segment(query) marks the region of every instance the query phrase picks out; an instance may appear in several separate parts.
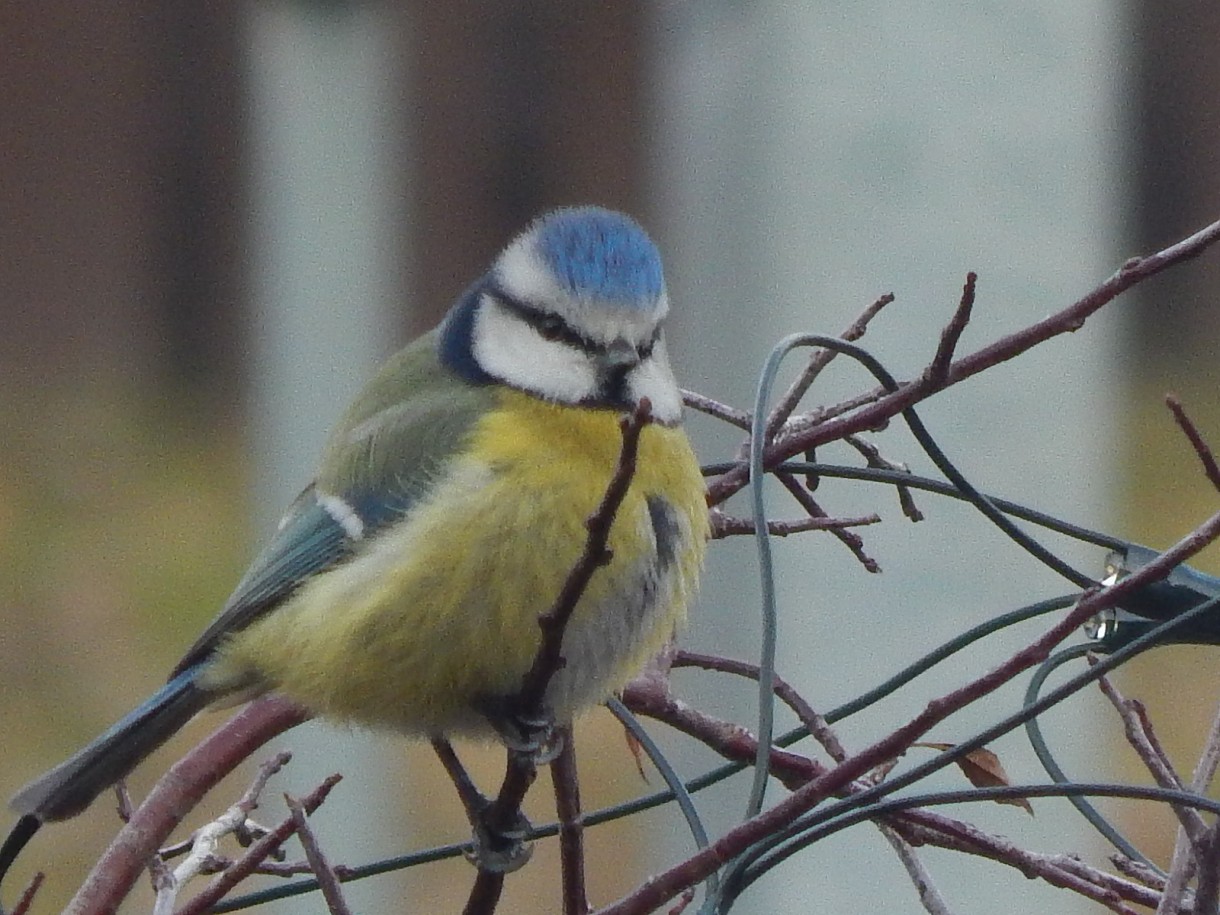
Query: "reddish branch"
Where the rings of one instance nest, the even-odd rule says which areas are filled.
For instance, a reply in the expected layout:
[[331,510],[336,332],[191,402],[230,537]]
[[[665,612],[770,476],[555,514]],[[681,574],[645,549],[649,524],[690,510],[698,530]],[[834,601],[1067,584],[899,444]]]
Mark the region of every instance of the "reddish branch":
[[967,276],[959,304],[953,316],[942,332],[938,347],[925,373],[926,380],[935,388],[940,387],[946,380],[953,355],[961,336],[969,322],[975,298],[977,275],[971,271]]
[[267,696],[252,702],[175,764],[158,782],[96,863],[68,907],[75,913],[113,911],[126,896],[148,861],[177,825],[217,782],[267,741],[308,719],[309,715],[290,701],[278,696]]
[[[772,438],[786,420],[795,410],[801,399],[817,378],[838,354],[836,350],[818,349],[811,355],[807,366],[781,398],[769,417],[766,433],[768,439]],[[893,293],[887,293],[876,300],[849,325],[840,335],[840,339],[850,342],[863,338],[869,324],[884,308],[895,300]],[[746,431],[750,428],[747,418]]]
[[[785,537],[797,533],[819,530],[828,530],[877,524],[881,521],[880,515],[874,514],[850,517],[810,517],[767,522],[767,530],[772,536]],[[712,539],[720,539],[731,536],[752,536],[757,534],[752,520],[725,515],[718,510],[713,510],[712,525]]]
[[552,608],[538,618],[543,638],[531,668],[524,679],[517,701],[528,717],[539,717],[538,713],[544,712],[544,698],[551,679],[564,664],[561,652],[564,630],[595,572],[610,561],[611,555],[608,545],[610,530],[634,477],[640,436],[644,427],[651,421],[651,402],[643,397],[634,412],[621,421],[622,443],[619,460],[599,507],[586,523],[588,535],[581,558],[569,573]]
[[[517,714],[525,721],[542,721],[550,714],[545,704],[545,696],[552,678],[563,666],[562,645],[565,628],[596,571],[610,561],[612,554],[608,547],[610,532],[635,473],[640,434],[651,419],[651,402],[643,397],[634,412],[621,420],[622,443],[619,459],[599,506],[586,522],[588,534],[581,557],[569,573],[551,609],[539,617],[542,641],[515,701]],[[504,777],[497,796],[478,818],[477,834],[488,837],[509,835],[520,824],[521,805],[537,774],[534,754],[510,748]],[[478,858],[481,849],[475,849],[479,872],[464,910],[467,915],[492,912],[498,903],[503,887],[504,869],[490,867]]]
[[565,728],[562,736],[562,749],[550,767],[556,802],[556,812],[558,817],[563,907],[563,915],[586,915],[590,910],[586,891],[583,825],[577,768],[571,728]]
[[[782,828],[826,798],[852,789],[854,781],[893,757],[949,715],[984,696],[1038,662],[1089,617],[1170,570],[1220,534],[1220,514],[1151,563],[1107,589],[1085,595],[1075,609],[1042,636],[995,669],[927,705],[921,715],[829,770],[797,754],[772,751],[772,767],[795,791],[786,799],[726,833],[705,849],[647,882],[603,913],[647,913],[680,896],[729,859]],[[1017,356],[1056,336],[1080,329],[1089,317],[1124,291],[1164,270],[1194,257],[1220,239],[1220,221],[1155,254],[1130,260],[1109,278],[1067,308],[967,355],[953,358],[973,300],[973,279],[968,280],[959,305],[926,372],[894,391],[874,389],[835,406],[783,421],[832,354],[819,352],[770,418],[769,429],[779,436],[765,451],[767,469],[823,444],[876,428],[933,393]],[[126,895],[147,861],[177,823],[220,778],[267,740],[306,719],[306,714],[285,700],[271,697],[252,703],[173,767],[139,808],[97,864],[71,904],[72,912],[112,911]],[[892,820],[911,842],[939,835],[941,845],[992,857],[1100,902],[1117,912],[1130,912],[1123,899],[1142,905],[1156,904],[1156,891],[1060,858],[1034,855],[928,811],[911,811]],[[552,613],[543,618],[544,644],[524,691],[539,704],[551,677],[563,664],[559,649],[566,618],[595,569],[606,561],[604,536],[618,508],[604,505],[590,525],[590,546]],[[752,734],[730,723],[716,722],[656,690],[637,697],[641,707],[732,757],[753,761]],[[203,911],[254,867],[255,848],[269,852],[275,838],[291,822],[261,840],[184,911]],[[1220,489],[1220,467],[1176,400],[1169,403],[1214,483]],[[717,506],[746,485],[749,476],[744,463],[710,483],[709,504]],[[516,810],[532,775],[511,766],[501,793],[505,809]],[[500,888],[481,871],[466,911],[492,911]],[[750,416],[688,393],[687,404],[746,429]],[[627,443],[647,419],[646,413],[624,428],[624,464],[633,447]],[[884,297],[847,333],[859,334],[890,297]],[[616,473],[611,489],[629,486],[631,469]],[[1220,848],[1213,829],[1208,837],[1210,855]],[[320,803],[329,783],[304,802]],[[1214,886],[1203,903],[1214,908]]]
[[[767,449],[763,464],[769,469],[795,455],[853,433],[875,428],[937,391],[1011,359],[1054,337],[1081,329],[1088,318],[1123,292],[1168,268],[1197,256],[1220,239],[1220,220],[1155,254],[1130,259],[1108,279],[1068,307],[950,363],[938,384],[926,374],[892,392],[874,391],[875,400],[848,414],[819,421],[795,434],[785,435]],[[718,478],[709,486],[709,504],[719,504],[748,484],[748,469],[744,464]]]
[[[1160,787],[1172,790],[1187,790],[1156,736],[1143,704],[1137,700],[1125,698],[1106,675],[1098,679],[1099,688],[1119,714],[1127,740]],[[1206,824],[1198,811],[1193,808],[1177,805],[1170,805],[1198,852],[1206,831]],[[1090,664],[1097,663],[1090,655]]]
[[344,898],[337,873],[322,850],[308,821],[306,808],[304,801],[285,794],[285,801],[290,811],[293,827],[301,843],[311,870],[318,880],[320,889],[332,915],[351,915],[351,911]]
[[42,872],[37,872],[33,877],[22,893],[17,903],[13,909],[10,915],[28,915],[34,900],[36,894],[45,880],[45,874]]
[[1212,451],[1193,422],[1187,414],[1179,398],[1172,394],[1165,398],[1167,405],[1173,414],[1176,422],[1194,449],[1202,465],[1208,479],[1216,489],[1220,491],[1220,468]]
[[1220,536],[1220,512],[1152,562],[1108,588],[1086,593],[1075,608],[1042,636],[1019,651],[995,669],[928,704],[924,711],[880,740],[829,771],[809,781],[780,802],[728,832],[689,859],[652,878],[624,899],[599,911],[600,915],[640,915],[654,910],[704,878],[760,840],[778,832],[828,797],[834,796],[870,770],[898,756],[915,741],[952,714],[987,695],[1048,657],[1052,649],[1095,614],[1118,604],[1133,591],[1160,578]]
[[[212,880],[205,889],[180,910],[176,915],[202,915],[223,898],[236,885],[251,874],[289,838],[297,829],[296,819],[290,815],[274,828],[253,843],[234,864]],[[312,792],[299,802],[305,813],[311,814],[318,808],[342,777],[336,774],[328,777]]]

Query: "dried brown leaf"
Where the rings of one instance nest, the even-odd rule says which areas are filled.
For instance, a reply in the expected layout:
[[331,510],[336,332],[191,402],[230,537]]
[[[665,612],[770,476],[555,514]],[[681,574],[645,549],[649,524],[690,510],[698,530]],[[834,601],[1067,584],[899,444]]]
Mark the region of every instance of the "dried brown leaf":
[[[996,754],[985,748],[977,748],[956,761],[959,768],[970,783],[976,787],[1002,787],[1011,786],[1012,782]],[[1021,807],[1033,817],[1034,813],[1032,806],[1027,798],[1011,798],[997,799],[996,803]],[[937,742],[919,742],[911,745],[942,751],[952,750],[956,746],[951,743]]]
[[647,784],[649,781],[644,763],[646,758],[646,755],[640,742],[631,731],[624,729],[623,733],[628,747],[634,759],[637,771],[641,779]]

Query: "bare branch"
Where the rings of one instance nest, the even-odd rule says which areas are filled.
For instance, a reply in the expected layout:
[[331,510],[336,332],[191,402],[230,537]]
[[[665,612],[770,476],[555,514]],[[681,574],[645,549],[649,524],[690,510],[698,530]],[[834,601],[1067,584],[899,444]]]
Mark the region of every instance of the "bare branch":
[[1025,850],[1005,837],[988,834],[972,824],[951,818],[931,810],[915,809],[891,819],[892,824],[909,837],[915,835],[921,841],[957,851],[980,856],[1017,869],[1028,877],[1037,877],[1051,885],[1069,890],[1098,903],[1121,915],[1138,915],[1137,911],[1124,903],[1128,901],[1144,906],[1156,905],[1157,893],[1145,886],[1120,878],[1066,855],[1050,855]]
[[[241,881],[252,873],[297,830],[294,817],[289,816],[265,835],[254,842],[241,858],[228,869],[216,877],[180,910],[176,915],[203,915]],[[342,775],[332,774],[300,802],[304,812],[311,814],[323,803],[331,791],[342,779]]]
[[1165,400],[1177,423],[1193,447],[1201,463],[1208,480],[1212,483],[1213,487],[1220,491],[1220,468],[1210,447],[1204,439],[1196,426],[1187,414],[1179,397],[1174,394],[1166,395]]
[[309,715],[290,701],[278,696],[267,696],[253,701],[175,764],[160,780],[96,863],[69,906],[74,911],[107,911],[115,909],[130,890],[149,859],[182,819],[217,782],[267,741],[308,719]]
[[[624,688],[621,701],[635,714],[654,718],[692,737],[729,760],[751,764],[755,761],[758,743],[756,736],[742,725],[711,716],[697,710],[672,695],[665,684],[655,677],[637,677]],[[827,772],[824,766],[802,755],[772,747],[769,769],[788,789],[794,789]]]
[[[874,391],[875,401],[847,415],[821,421],[795,435],[785,435],[768,449],[764,461],[765,468],[772,468],[787,458],[828,442],[839,440],[849,434],[875,428],[936,391],[960,382],[976,374],[1017,356],[1054,337],[1080,329],[1088,318],[1123,292],[1168,268],[1197,256],[1220,239],[1220,221],[1216,221],[1189,237],[1154,254],[1130,259],[1106,280],[1072,304],[1046,318],[1002,338],[949,364],[941,384],[933,385],[926,374],[892,392]],[[709,504],[719,504],[748,483],[748,468],[739,466],[718,478],[709,487]]]
[[351,911],[344,899],[338,876],[321,849],[309,824],[303,802],[288,794],[284,794],[285,801],[290,811],[296,833],[303,847],[310,868],[317,878],[323,896],[332,915],[352,915]]
[[[1144,706],[1136,700],[1125,698],[1114,685],[1110,678],[1103,675],[1098,681],[1099,687],[1118,713],[1123,723],[1127,740],[1159,786],[1173,790],[1185,790],[1185,787],[1156,738]],[[1207,827],[1202,817],[1196,809],[1175,805],[1170,805],[1198,851],[1205,838]],[[1088,657],[1090,665],[1096,664],[1096,658]]]
[[[815,518],[830,518],[808,491],[789,473],[777,473],[776,477],[811,516]],[[881,571],[879,563],[865,552],[863,540],[857,535],[840,527],[830,527],[830,532],[848,548],[868,572],[877,573]]]
[[562,749],[550,767],[556,801],[556,811],[558,815],[563,907],[563,915],[586,915],[590,910],[586,887],[582,813],[575,754],[570,727],[561,735]]
[[[565,628],[595,572],[610,561],[609,533],[634,476],[641,432],[651,420],[651,402],[643,397],[633,413],[621,419],[622,444],[618,461],[597,510],[585,521],[588,534],[582,555],[570,571],[552,607],[537,619],[543,638],[514,702],[516,714],[524,721],[542,721],[550,714],[544,702],[551,679],[563,667],[562,645]],[[522,801],[537,776],[535,753],[509,747],[505,774],[496,798],[477,816],[474,859],[479,871],[464,911],[468,915],[493,912],[499,902],[505,873],[523,864],[529,853],[523,855],[519,843],[507,849],[492,849],[490,844],[519,832]]]
[[521,708],[530,712],[540,711],[551,679],[563,663],[561,652],[564,630],[595,571],[610,561],[610,554],[607,546],[611,527],[634,476],[641,432],[651,420],[651,403],[644,397],[634,412],[621,421],[622,443],[620,457],[600,505],[586,523],[588,536],[583,554],[566,579],[553,606],[538,619],[544,637],[530,670],[525,676],[517,699]]
[[[769,439],[774,437],[784,422],[795,410],[801,399],[821,373],[838,354],[835,350],[818,349],[812,354],[805,369],[784,394],[772,412],[766,428],[766,434]],[[863,311],[840,335],[840,339],[850,342],[860,339],[866,332],[868,325],[880,312],[883,308],[895,300],[895,296],[890,292],[881,296]]]
[[748,432],[751,427],[751,416],[749,412],[738,409],[722,403],[693,390],[682,389],[682,397],[686,406]]
[[[768,531],[773,536],[784,537],[797,533],[871,525],[881,522],[880,516],[874,513],[868,515],[848,517],[811,517],[766,522]],[[715,508],[711,513],[712,539],[721,539],[731,536],[753,536],[756,532],[753,520],[729,516]]]
[[947,380],[949,366],[961,336],[970,318],[975,298],[975,287],[978,275],[971,271],[967,276],[958,306],[950,321],[943,330],[938,347],[926,371],[928,382],[935,388],[939,387]]
[[934,881],[914,849],[899,832],[884,823],[877,823],[879,830],[896,853],[916,888],[922,907],[931,915],[952,915],[946,902],[937,889]]
[[[778,675],[773,675],[773,687],[775,695],[795,713],[803,725],[819,742],[834,761],[841,762],[847,758],[846,751],[823,717],[789,684]],[[723,672],[757,681],[760,675],[759,665],[748,662],[678,649],[673,656],[672,667],[695,667],[706,670]]]
[[45,874],[41,871],[35,873],[29,883],[25,888],[12,911],[10,915],[28,915],[36,894],[45,880]]
[[[845,442],[857,450],[865,459],[868,467],[906,473],[910,472],[907,465],[887,459],[873,443],[853,434],[845,438]],[[924,521],[924,516],[915,503],[910,487],[898,483],[895,487],[904,516],[913,522]]]

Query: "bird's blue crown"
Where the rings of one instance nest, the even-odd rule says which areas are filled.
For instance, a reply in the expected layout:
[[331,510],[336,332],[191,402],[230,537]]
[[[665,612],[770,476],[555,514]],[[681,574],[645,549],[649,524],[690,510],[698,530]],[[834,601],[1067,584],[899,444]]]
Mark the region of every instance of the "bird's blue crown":
[[664,284],[660,255],[655,245],[643,229],[633,220],[619,213],[595,207],[584,207],[558,210],[542,218],[533,229],[537,252],[558,283],[574,296],[588,297],[651,308],[663,292]]

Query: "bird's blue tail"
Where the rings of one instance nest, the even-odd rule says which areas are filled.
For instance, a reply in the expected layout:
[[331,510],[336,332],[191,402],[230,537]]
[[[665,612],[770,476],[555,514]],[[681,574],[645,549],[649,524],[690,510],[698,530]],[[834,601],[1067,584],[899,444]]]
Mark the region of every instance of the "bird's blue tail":
[[0,849],[0,882],[14,860],[42,823],[66,819],[79,814],[103,791],[125,776],[209,703],[211,696],[196,685],[197,666],[180,672],[155,694],[74,755],[25,786],[10,800],[10,806],[22,816]]

